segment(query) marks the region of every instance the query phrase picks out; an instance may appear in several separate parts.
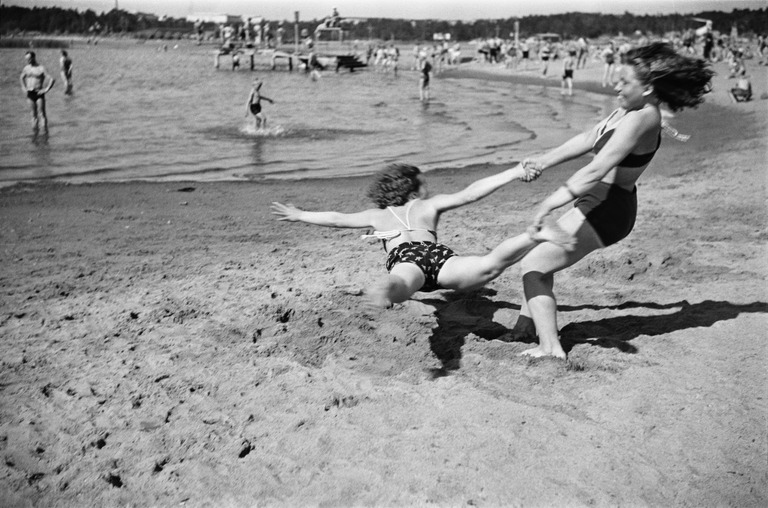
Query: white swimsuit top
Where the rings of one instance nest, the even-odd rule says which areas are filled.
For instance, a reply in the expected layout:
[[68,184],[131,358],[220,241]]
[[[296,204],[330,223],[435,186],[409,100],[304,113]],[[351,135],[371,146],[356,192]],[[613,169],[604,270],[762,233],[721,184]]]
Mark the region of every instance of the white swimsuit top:
[[406,207],[406,220],[404,221],[396,214],[392,207],[386,207],[393,215],[404,227],[404,229],[398,229],[387,231],[375,231],[371,234],[365,234],[360,237],[364,239],[373,238],[380,239],[384,241],[390,240],[399,236],[405,231],[424,231],[430,233],[437,239],[437,236],[435,231],[422,228],[412,228],[410,225],[409,214],[411,207],[415,201],[415,200],[408,203]]

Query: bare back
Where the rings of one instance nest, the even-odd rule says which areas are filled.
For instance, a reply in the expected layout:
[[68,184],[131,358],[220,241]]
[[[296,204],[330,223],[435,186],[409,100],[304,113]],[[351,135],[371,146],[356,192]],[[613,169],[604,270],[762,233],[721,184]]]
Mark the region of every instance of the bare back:
[[414,199],[404,205],[376,210],[371,222],[374,229],[379,232],[399,232],[399,234],[385,241],[386,250],[389,251],[402,243],[418,241],[436,242],[437,240],[435,232],[437,228],[439,217],[438,211],[430,204],[428,200]]

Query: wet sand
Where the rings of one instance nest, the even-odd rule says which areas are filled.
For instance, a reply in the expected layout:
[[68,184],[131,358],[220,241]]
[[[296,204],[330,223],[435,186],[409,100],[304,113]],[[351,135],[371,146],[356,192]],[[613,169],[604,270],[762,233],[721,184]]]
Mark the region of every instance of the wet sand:
[[[729,82],[720,63],[713,93],[703,107],[675,118],[675,127],[693,136],[687,144],[666,139],[639,187],[640,212],[636,228],[626,240],[591,256],[558,276],[559,320],[569,360],[519,358],[531,344],[500,342],[517,319],[522,293],[517,266],[480,291],[419,293],[414,300],[384,312],[369,312],[360,293],[370,280],[384,272],[381,245],[358,240],[360,232],[275,222],[267,205],[275,199],[314,209],[356,210],[365,206],[366,178],[293,182],[126,184],[19,186],[1,189],[0,418],[0,506],[43,506],[764,506],[768,503],[766,371],[766,157],[766,72],[752,74],[757,100],[733,106],[724,94]],[[446,214],[440,225],[440,239],[461,253],[479,253],[524,230],[536,204],[561,182],[547,174],[534,184],[513,184],[475,205]],[[428,173],[431,192],[452,191],[503,168],[482,166]],[[470,63],[448,75],[515,81],[521,74]],[[576,94],[586,81],[593,89],[600,70],[576,71]]]

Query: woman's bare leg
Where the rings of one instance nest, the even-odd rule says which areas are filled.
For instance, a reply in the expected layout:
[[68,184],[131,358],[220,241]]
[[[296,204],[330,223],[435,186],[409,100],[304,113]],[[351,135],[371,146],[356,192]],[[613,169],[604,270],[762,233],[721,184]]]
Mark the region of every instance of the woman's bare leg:
[[535,340],[537,336],[534,322],[528,308],[526,299],[524,298],[521,304],[521,309],[517,321],[513,327],[508,341],[512,342],[521,341],[526,341]]
[[425,279],[424,275],[420,268],[414,264],[410,263],[401,263],[394,266],[389,274],[378,279],[366,292],[368,299],[373,306],[387,308],[396,303],[400,303],[407,300],[417,291],[423,286]]
[[32,119],[32,123],[33,129],[37,129],[39,127],[38,112],[37,101],[35,100],[28,99],[28,103],[30,104],[31,115]]
[[572,236],[557,227],[545,226],[539,230],[531,229],[525,233],[504,241],[485,256],[456,256],[446,261],[438,276],[438,281],[443,288],[463,290],[478,288],[500,276],[507,268],[518,262],[533,248],[541,242],[556,242],[565,249],[570,249],[575,240]]
[[38,99],[40,111],[40,115],[42,122],[42,126],[44,130],[48,130],[48,123],[46,107],[46,102],[44,94]]
[[[566,355],[560,343],[557,322],[557,306],[553,290],[554,278],[552,274],[546,274],[536,271],[529,271],[524,274],[523,281],[524,290],[529,312],[531,313],[539,340],[539,346],[525,351],[521,354],[534,357],[553,356],[564,359]],[[541,256],[542,252],[537,253]]]
[[553,356],[564,359],[566,357],[559,340],[557,320],[557,305],[553,290],[555,273],[577,262],[591,252],[602,247],[600,239],[578,209],[574,208],[562,216],[558,223],[562,229],[573,234],[576,238],[575,250],[569,251],[558,245],[549,242],[540,244],[528,253],[522,261],[523,281],[526,303],[522,312],[527,312],[534,321],[536,332],[539,338],[539,346],[521,353],[532,357]]

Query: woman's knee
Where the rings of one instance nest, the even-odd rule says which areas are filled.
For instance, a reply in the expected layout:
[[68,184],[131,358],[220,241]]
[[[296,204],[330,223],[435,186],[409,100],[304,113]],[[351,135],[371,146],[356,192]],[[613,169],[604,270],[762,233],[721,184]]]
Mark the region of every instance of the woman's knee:
[[402,263],[395,265],[388,275],[391,283],[396,285],[407,291],[416,292],[425,282],[425,277],[421,269],[414,265],[409,263]]
[[526,255],[521,261],[520,265],[522,274],[533,273],[552,273],[560,268],[563,263],[559,259],[564,252],[560,253],[556,251],[556,246],[549,244],[541,244]]
[[521,260],[520,267],[523,274],[536,271],[536,262],[535,258],[531,257],[531,253]]

